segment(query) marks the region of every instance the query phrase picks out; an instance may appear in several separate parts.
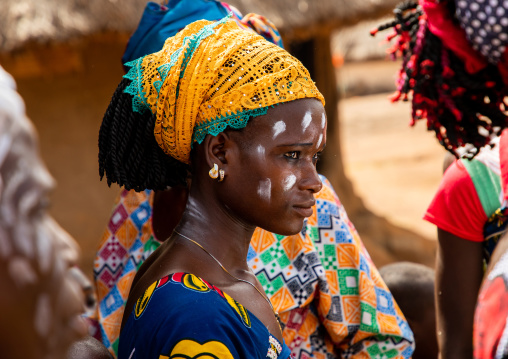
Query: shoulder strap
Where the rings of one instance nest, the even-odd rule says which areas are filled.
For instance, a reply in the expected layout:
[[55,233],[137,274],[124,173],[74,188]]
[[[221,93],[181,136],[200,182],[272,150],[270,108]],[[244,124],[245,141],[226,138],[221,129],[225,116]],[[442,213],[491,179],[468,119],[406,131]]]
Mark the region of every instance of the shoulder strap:
[[476,160],[461,159],[463,164],[471,178],[485,213],[489,217],[498,209],[500,208],[501,204],[500,200],[501,184],[500,177],[493,172],[493,171],[480,161]]

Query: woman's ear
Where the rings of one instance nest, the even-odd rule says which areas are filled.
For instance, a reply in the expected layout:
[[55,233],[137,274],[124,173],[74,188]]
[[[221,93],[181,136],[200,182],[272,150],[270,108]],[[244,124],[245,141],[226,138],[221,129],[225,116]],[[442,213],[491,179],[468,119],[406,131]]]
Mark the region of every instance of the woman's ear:
[[220,169],[227,165],[229,156],[231,151],[233,151],[234,145],[233,147],[234,142],[231,137],[227,132],[222,132],[215,136],[207,135],[204,141],[205,154],[207,163],[211,168],[216,163]]

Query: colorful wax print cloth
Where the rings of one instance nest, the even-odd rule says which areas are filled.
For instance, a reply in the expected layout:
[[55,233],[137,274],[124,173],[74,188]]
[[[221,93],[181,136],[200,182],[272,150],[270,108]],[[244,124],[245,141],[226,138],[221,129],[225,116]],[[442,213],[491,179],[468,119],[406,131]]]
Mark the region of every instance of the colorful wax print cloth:
[[174,273],[153,283],[138,300],[121,333],[118,355],[119,359],[163,359],[178,358],[263,359],[287,359],[291,357],[290,349],[270,334],[264,324],[244,307],[226,293],[196,276],[186,273]]
[[[307,221],[301,233],[288,237],[280,236],[257,228],[254,234],[248,254],[248,262],[260,281],[281,318],[284,339],[297,359],[316,358],[320,359],[341,358],[410,358],[414,349],[412,333],[404,317],[383,281],[335,192],[326,178],[322,177],[323,189],[315,196],[317,202],[313,214]],[[154,237],[151,226],[151,204],[154,196],[150,191],[138,192],[122,190],[113,211],[99,248],[95,262],[95,283],[99,305],[91,321],[93,334],[106,345],[116,357],[120,326],[131,283],[141,263],[160,245]]]
[[296,358],[410,358],[413,351],[413,335],[402,313],[379,274],[339,199],[327,179],[321,176],[324,187],[317,195],[313,215],[309,218],[301,233],[288,237],[281,236],[259,229],[254,233],[248,256],[249,263],[281,318],[284,338]]
[[475,313],[473,337],[475,359],[497,359],[508,358],[508,253],[505,253],[495,265],[483,283],[481,288]]
[[105,344],[105,345],[116,358],[121,323],[131,284],[138,269],[146,259],[160,244],[153,235],[151,223],[153,196],[153,192],[148,190],[142,192],[128,191],[123,189],[117,198],[102,238],[99,244],[94,264],[94,281],[97,300],[96,309],[92,316],[88,318],[90,322],[90,334]]

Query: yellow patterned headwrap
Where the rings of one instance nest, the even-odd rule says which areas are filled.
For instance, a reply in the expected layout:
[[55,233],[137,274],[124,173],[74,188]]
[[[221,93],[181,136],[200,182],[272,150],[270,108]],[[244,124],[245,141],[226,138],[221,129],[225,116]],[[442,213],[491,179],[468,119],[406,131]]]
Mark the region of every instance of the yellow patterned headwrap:
[[266,113],[270,106],[302,98],[317,98],[324,104],[324,98],[316,87],[305,67],[285,50],[267,41],[260,35],[242,29],[227,17],[217,22],[201,20],[190,24],[173,37],[167,39],[162,50],[126,64],[132,68],[125,77],[133,81],[124,91],[133,95],[133,110],[139,113],[149,109],[156,117],[154,134],[158,144],[167,154],[184,163],[189,163],[192,142],[201,143],[207,134],[217,135],[228,127],[239,129],[245,127],[249,119]]

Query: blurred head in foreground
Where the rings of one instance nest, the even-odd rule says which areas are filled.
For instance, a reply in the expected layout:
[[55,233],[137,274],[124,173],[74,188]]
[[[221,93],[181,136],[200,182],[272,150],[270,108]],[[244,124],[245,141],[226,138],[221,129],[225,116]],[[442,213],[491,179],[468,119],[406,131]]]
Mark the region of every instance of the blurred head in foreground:
[[79,316],[84,306],[82,290],[70,271],[78,256],[78,249],[74,240],[47,214],[48,196],[54,185],[54,181],[40,158],[35,130],[25,115],[24,103],[16,91],[13,79],[0,66],[0,292],[0,306],[4,311],[0,318],[0,340],[3,358],[63,358],[72,342],[86,333],[86,328]]
[[436,331],[434,295],[434,270],[426,266],[420,264],[408,262],[398,262],[381,267],[379,272],[406,318],[414,334],[416,347],[412,357],[414,359],[429,359],[438,357],[438,351]]

